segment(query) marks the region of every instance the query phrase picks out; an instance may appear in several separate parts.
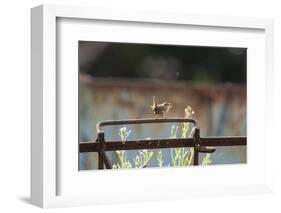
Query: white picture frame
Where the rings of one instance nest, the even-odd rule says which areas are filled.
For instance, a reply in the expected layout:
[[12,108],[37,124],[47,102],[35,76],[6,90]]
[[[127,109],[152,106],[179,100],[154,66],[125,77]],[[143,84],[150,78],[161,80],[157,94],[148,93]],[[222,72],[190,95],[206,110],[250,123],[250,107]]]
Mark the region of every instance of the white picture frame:
[[[236,194],[245,194],[269,192],[271,185],[271,171],[269,154],[272,129],[269,128],[270,116],[266,118],[265,126],[255,122],[255,114],[272,109],[273,102],[271,94],[273,74],[273,21],[269,19],[246,18],[236,17],[222,17],[198,15],[157,13],[146,11],[132,11],[66,6],[42,5],[31,9],[31,23],[32,29],[31,33],[32,75],[32,101],[31,108],[32,116],[31,120],[32,126],[31,159],[31,200],[33,204],[44,208],[51,207],[85,205],[105,203],[171,199],[205,196]],[[253,109],[253,113],[248,113],[247,118],[252,125],[249,126],[249,144],[251,145],[251,140],[259,141],[264,140],[265,144],[261,144],[257,142],[256,146],[250,146],[250,156],[249,163],[243,167],[235,165],[231,166],[200,168],[184,170],[180,169],[158,169],[131,171],[119,171],[114,176],[114,181],[120,183],[121,188],[113,184],[109,184],[105,187],[101,181],[109,182],[112,178],[112,174],[108,171],[86,172],[80,172],[79,177],[73,173],[79,173],[75,166],[66,166],[65,161],[71,159],[75,162],[77,158],[75,152],[78,146],[65,149],[65,145],[57,143],[59,135],[58,128],[58,107],[59,100],[58,89],[62,83],[57,77],[57,71],[60,67],[58,60],[58,49],[68,57],[74,56],[59,47],[58,38],[62,26],[67,33],[72,32],[69,37],[70,43],[84,34],[75,33],[75,27],[80,27],[79,23],[75,26],[69,23],[74,20],[99,21],[100,26],[107,22],[119,23],[118,28],[124,23],[132,23],[146,25],[152,24],[158,28],[172,31],[185,26],[195,26],[194,38],[198,35],[197,28],[210,30],[210,38],[207,42],[198,41],[197,45],[224,45],[224,41],[228,44],[250,47],[251,53],[249,57],[249,70],[254,69],[258,71],[254,80],[252,71],[248,76],[248,110]],[[210,178],[215,184],[201,184],[201,187],[194,187],[186,182],[200,180],[200,176],[210,172]],[[139,180],[148,176],[154,184],[134,186],[137,193],[133,191],[130,180]],[[75,69],[69,69],[72,77],[64,78],[64,85],[73,85],[75,74]],[[226,32],[227,39],[220,37],[215,40],[211,33],[217,32]],[[262,157],[267,159],[258,163],[258,156],[262,151],[263,146],[267,151]],[[155,42],[158,38],[148,37],[142,42]],[[172,181],[177,178],[178,185],[167,184],[168,177]],[[95,193],[92,193],[94,184],[89,188],[89,183],[98,182]],[[75,85],[68,89],[73,89],[73,97],[78,97]],[[253,134],[253,127],[258,132],[264,131],[264,135]],[[239,37],[239,30],[247,32],[244,37]],[[75,112],[73,117],[69,118],[73,125],[75,122]],[[60,20],[68,20],[66,26],[61,24]],[[71,100],[64,99],[65,103],[75,103]],[[69,107],[74,111],[68,111],[69,115],[78,109]],[[253,32],[257,32],[257,36],[248,36]],[[144,194],[147,189],[151,189],[149,195]],[[168,185],[165,190],[160,187],[164,184]],[[185,41],[179,37],[179,44]],[[243,173],[247,174],[248,178],[244,179]],[[129,32],[136,32],[138,29],[133,29]],[[121,40],[123,34],[117,35]],[[159,38],[160,44],[165,41]],[[75,128],[75,126],[67,126],[67,128]],[[83,32],[84,26],[78,32]],[[105,32],[99,36],[106,36]],[[222,176],[222,180],[215,179]],[[80,186],[77,182],[85,184]],[[130,183],[124,187],[125,182]],[[253,179],[257,174],[261,175]],[[69,47],[70,52],[74,50]],[[237,37],[242,39],[237,41]],[[257,63],[252,63],[257,59]],[[73,65],[70,61],[69,66]],[[258,93],[259,97],[254,96]],[[135,25],[131,24],[129,28]],[[124,39],[128,41],[129,37]],[[169,191],[171,195],[167,195]]]

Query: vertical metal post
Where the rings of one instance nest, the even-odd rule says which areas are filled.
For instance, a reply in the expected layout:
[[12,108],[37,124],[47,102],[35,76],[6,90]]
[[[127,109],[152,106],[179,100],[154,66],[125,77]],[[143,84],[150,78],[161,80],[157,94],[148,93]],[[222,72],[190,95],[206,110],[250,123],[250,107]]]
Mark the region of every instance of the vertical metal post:
[[200,129],[197,127],[196,126],[193,137],[194,139],[194,154],[193,165],[198,165],[199,163],[199,150],[200,134]]
[[104,157],[102,151],[104,144],[104,134],[103,132],[99,132],[97,136],[98,144],[98,169],[104,169]]

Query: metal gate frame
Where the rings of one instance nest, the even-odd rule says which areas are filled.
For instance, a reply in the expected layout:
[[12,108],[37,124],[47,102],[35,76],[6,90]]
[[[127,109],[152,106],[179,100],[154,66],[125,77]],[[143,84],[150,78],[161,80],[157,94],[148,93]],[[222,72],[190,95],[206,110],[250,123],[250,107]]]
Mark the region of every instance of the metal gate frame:
[[[97,124],[97,137],[96,141],[92,142],[80,142],[79,147],[79,153],[90,152],[98,152],[98,169],[104,169],[104,164],[106,169],[112,169],[112,164],[110,160],[106,154],[107,151],[128,150],[151,149],[171,148],[188,147],[192,147],[194,151],[193,165],[199,165],[199,153],[212,153],[216,151],[215,146],[247,146],[247,137],[200,137],[200,130],[197,125],[197,121],[193,119],[181,118],[175,118],[153,119],[138,119],[118,120],[114,120],[102,121]],[[106,126],[115,125],[140,124],[145,124],[147,123],[192,123],[195,128],[192,138],[166,139],[133,140],[129,140],[124,143],[121,141],[106,141],[104,133],[102,127]]]

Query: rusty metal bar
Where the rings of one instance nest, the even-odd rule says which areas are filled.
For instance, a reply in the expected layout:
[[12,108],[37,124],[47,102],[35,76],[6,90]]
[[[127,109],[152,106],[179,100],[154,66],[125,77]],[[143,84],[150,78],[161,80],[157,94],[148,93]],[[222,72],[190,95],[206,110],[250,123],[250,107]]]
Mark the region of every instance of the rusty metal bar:
[[194,152],[193,165],[198,165],[199,163],[199,153],[211,153],[215,152],[216,149],[213,147],[202,146],[200,142],[201,142],[200,133],[200,129],[197,127],[196,126],[193,137],[194,141],[194,148],[193,146]]
[[99,169],[103,169],[105,164],[106,168],[107,169],[112,169],[112,165],[109,159],[106,154],[106,148],[105,143],[104,134],[103,132],[99,132],[97,136],[97,141],[98,147],[97,145],[98,159],[98,167]]
[[104,167],[104,162],[103,164],[104,161],[102,152],[98,151],[98,169],[103,169]]
[[200,138],[200,145],[203,146],[246,146],[247,144],[247,137],[245,136],[240,137],[236,136],[238,137],[206,137]]
[[[185,147],[194,147],[194,138],[187,138],[183,139],[179,139],[161,139],[139,140],[132,140],[128,141],[124,144],[120,141],[109,141],[105,142],[105,147],[106,151],[127,150],[150,149],[172,148]],[[205,138],[200,138],[200,145],[203,146],[247,146],[247,137],[207,137]],[[79,146],[80,146],[80,152],[98,152],[98,142],[81,142]]]
[[134,124],[138,124],[155,123],[172,123],[177,122],[188,123],[192,123],[196,126],[197,125],[197,121],[195,119],[179,118],[162,118],[158,119],[154,118],[147,118],[145,119],[136,119],[118,120],[111,120],[103,121],[99,122],[96,126],[97,132],[102,132],[102,127],[111,125],[115,125]]
[[199,165],[199,152],[195,150],[194,149],[193,163],[194,166]]
[[104,167],[104,155],[102,151],[104,150],[104,134],[105,133],[102,132],[98,133],[97,138],[98,144],[97,148],[98,156],[98,169],[103,169]]
[[199,163],[199,150],[198,150],[200,139],[200,133],[199,128],[195,128],[195,130],[193,136],[194,144],[193,149],[194,153],[193,160],[193,165],[198,165]]
[[104,149],[102,149],[101,152],[103,156],[103,160],[106,167],[106,169],[112,169],[112,164],[108,157],[107,157],[106,153]]
[[[240,146],[247,145],[247,137],[214,137],[200,138],[200,130],[197,126],[197,121],[193,119],[179,118],[168,118],[158,119],[138,119],[118,120],[114,120],[102,121],[97,124],[97,141],[90,143],[85,143],[81,142],[79,145],[79,152],[98,152],[98,168],[103,169],[105,164],[107,169],[112,169],[112,164],[106,154],[106,151],[128,150],[149,149],[176,148],[181,147],[193,147],[194,150],[193,165],[199,165],[199,153],[211,153],[215,152],[215,148],[209,146]],[[104,133],[101,127],[112,125],[136,124],[155,123],[174,123],[172,122],[193,123],[195,127],[193,138],[173,139],[156,139],[127,141],[124,143],[121,141],[112,141],[106,142],[105,140]]]

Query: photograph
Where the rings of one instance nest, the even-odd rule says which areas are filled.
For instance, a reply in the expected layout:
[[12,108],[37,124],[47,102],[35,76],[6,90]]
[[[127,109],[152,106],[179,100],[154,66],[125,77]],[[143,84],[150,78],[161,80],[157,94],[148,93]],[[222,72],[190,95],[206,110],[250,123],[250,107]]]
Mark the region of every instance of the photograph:
[[230,47],[196,46],[165,44],[128,43],[100,41],[78,41],[79,121],[79,163],[79,170],[160,168],[236,164],[247,164],[247,147],[246,143],[247,125],[247,48]]
[[[250,4],[234,4],[228,12],[229,4],[225,4],[225,10],[221,10],[221,5],[211,3],[206,7],[195,8],[190,5],[171,4],[167,7],[163,4],[140,6],[133,3],[132,7],[119,2],[115,5],[61,5],[43,4],[29,9],[29,26],[23,28],[28,30],[30,62],[30,75],[27,75],[30,95],[26,98],[30,109],[29,114],[14,109],[12,114],[18,113],[30,120],[29,155],[8,168],[25,170],[25,175],[10,174],[8,169],[7,181],[13,177],[24,177],[28,184],[23,185],[29,195],[18,198],[23,202],[42,208],[62,208],[94,206],[99,208],[105,206],[124,207],[138,205],[147,210],[146,203],[152,204],[159,212],[159,206],[166,206],[160,210],[172,211],[185,208],[188,202],[192,203],[190,210],[197,210],[200,204],[205,211],[210,211],[215,204],[223,210],[235,203],[233,211],[238,212],[241,205],[247,210],[267,208],[275,209],[279,199],[276,181],[280,175],[278,156],[279,149],[278,136],[280,123],[277,97],[280,93],[274,57],[276,50],[275,34],[278,30],[275,25],[281,16],[273,5],[274,10],[263,10],[265,5],[254,7]],[[13,95],[6,89],[15,88],[13,81],[21,78],[3,78],[7,84],[5,93],[11,101],[22,103],[22,95]],[[14,128],[19,119],[11,119],[11,113],[6,113]],[[8,183],[6,192],[12,194],[14,188],[21,189],[20,185],[11,188]],[[29,168],[17,164],[25,158]],[[19,108],[17,104],[7,103],[8,108]],[[12,41],[27,45],[17,38]],[[4,42],[9,50],[11,42]],[[22,73],[25,66],[17,69]],[[20,147],[15,150],[24,153]],[[17,184],[23,181],[12,181]],[[17,16],[15,20],[23,20]]]

